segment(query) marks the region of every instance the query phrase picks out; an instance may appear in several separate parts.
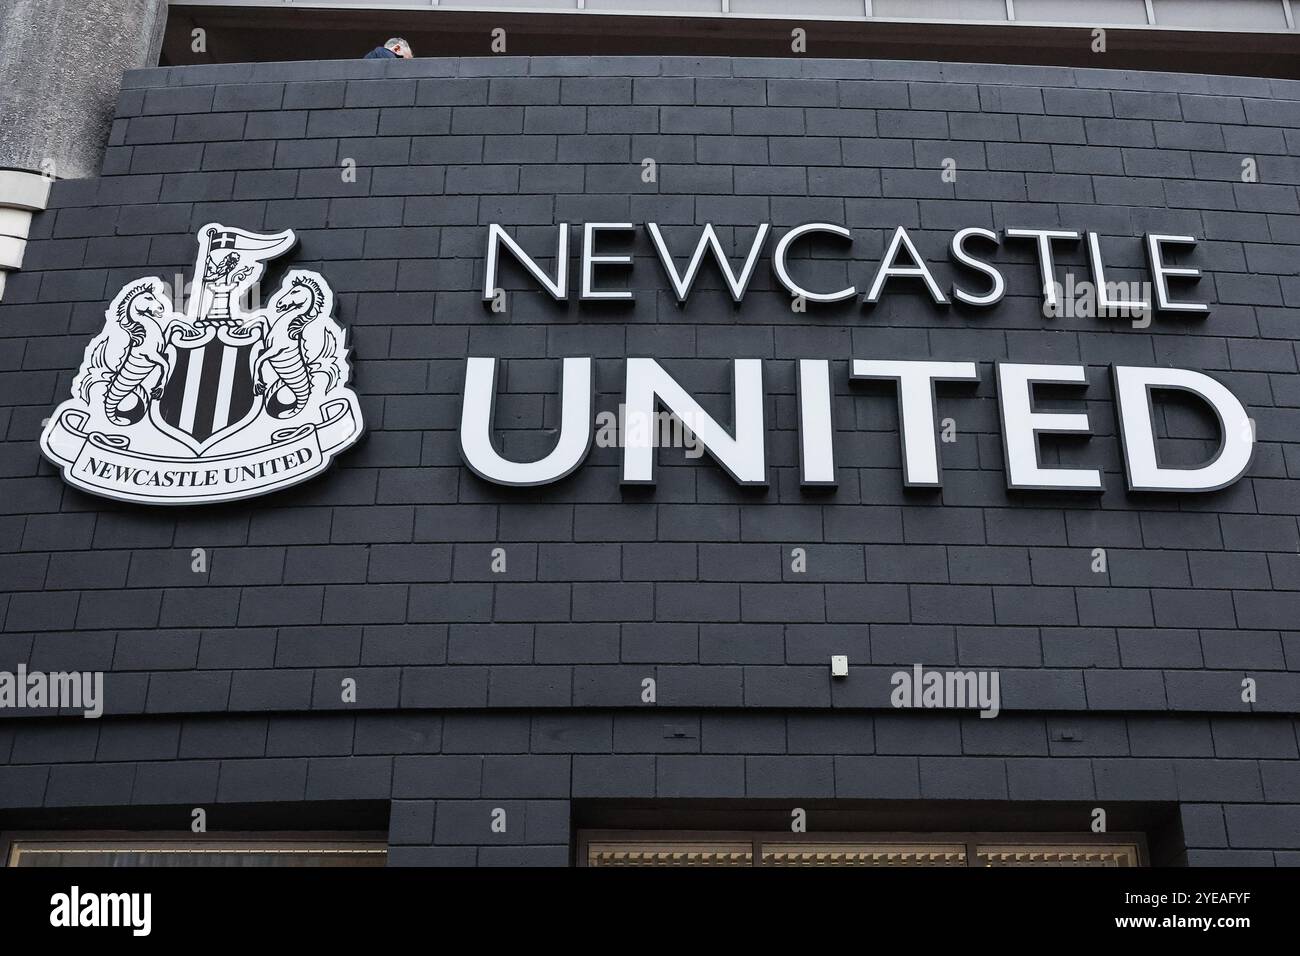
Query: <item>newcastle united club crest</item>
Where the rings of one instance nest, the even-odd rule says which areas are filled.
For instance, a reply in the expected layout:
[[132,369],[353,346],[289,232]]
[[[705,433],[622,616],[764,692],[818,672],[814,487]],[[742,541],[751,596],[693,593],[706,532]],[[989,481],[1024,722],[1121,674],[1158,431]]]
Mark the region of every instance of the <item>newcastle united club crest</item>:
[[155,277],[134,281],[121,290],[106,311],[104,331],[89,344],[70,398],[58,407],[41,436],[41,449],[71,484],[98,495],[151,504],[193,504],[237,500],[267,493],[313,477],[360,437],[363,425],[356,396],[348,387],[350,370],[344,330],[333,320],[333,293],[319,273],[290,270],[262,308],[246,312],[242,305],[258,284],[268,262],[287,253],[297,242],[292,230],[268,236],[214,224],[201,229],[193,287],[185,314],[175,313],[167,286]]

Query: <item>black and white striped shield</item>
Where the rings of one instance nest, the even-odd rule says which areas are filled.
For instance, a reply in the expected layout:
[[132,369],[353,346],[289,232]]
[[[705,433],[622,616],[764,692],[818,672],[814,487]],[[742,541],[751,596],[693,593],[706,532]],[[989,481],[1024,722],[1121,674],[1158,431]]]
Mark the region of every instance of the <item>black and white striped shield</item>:
[[169,344],[173,368],[155,408],[155,420],[163,430],[186,443],[197,453],[246,425],[260,409],[261,401],[254,392],[253,367],[263,346],[261,327],[242,329],[221,327],[204,329],[200,335],[190,338],[175,334]]

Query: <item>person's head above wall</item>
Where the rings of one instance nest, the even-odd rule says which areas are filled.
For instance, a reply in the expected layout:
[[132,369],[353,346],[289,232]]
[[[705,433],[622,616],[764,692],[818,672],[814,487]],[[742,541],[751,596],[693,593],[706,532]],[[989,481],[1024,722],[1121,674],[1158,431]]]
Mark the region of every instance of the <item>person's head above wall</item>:
[[411,47],[406,39],[399,37],[395,37],[389,39],[384,45],[385,48],[391,51],[398,57],[406,59],[413,58],[413,52]]

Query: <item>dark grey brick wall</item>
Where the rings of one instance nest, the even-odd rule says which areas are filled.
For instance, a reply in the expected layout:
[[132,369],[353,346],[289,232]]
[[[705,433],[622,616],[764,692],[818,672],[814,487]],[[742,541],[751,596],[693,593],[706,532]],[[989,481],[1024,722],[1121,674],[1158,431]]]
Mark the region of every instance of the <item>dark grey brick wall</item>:
[[[1300,385],[1294,327],[1300,300],[1300,83],[1239,78],[926,63],[666,58],[496,59],[182,67],[128,74],[101,179],[60,183],[0,309],[0,667],[106,669],[109,715],[100,721],[34,716],[0,719],[0,808],[170,806],[185,827],[191,805],[390,799],[393,863],[566,863],[573,798],[914,799],[1178,803],[1190,863],[1294,864],[1300,860],[1300,627]],[[370,434],[322,478],[249,504],[177,511],[116,505],[67,488],[36,450],[40,424],[63,397],[108,299],[128,279],[189,269],[195,229],[212,220],[254,229],[297,229],[296,263],[326,274],[355,347],[355,378]],[[822,217],[854,229],[853,248],[813,246],[799,268],[824,281],[868,282],[890,229],[906,224],[946,285],[945,239],[961,225],[1065,227],[1103,232],[1117,278],[1141,278],[1138,237],[1146,230],[1195,234],[1208,320],[1159,319],[1147,330],[1090,318],[1042,318],[1029,245],[1000,249],[1011,294],[989,313],[940,312],[900,288],[869,313],[852,303],[792,313],[765,264],[739,311],[710,270],[685,308],[676,306],[643,233],[635,240],[634,305],[607,309],[552,304],[509,269],[510,313],[487,314],[478,303],[486,222],[509,224],[530,248],[546,248],[554,221],[715,222],[728,243],[762,220],[782,228]],[[654,355],[713,408],[726,408],[730,357],[767,358],[772,485],[742,491],[713,464],[663,452],[655,490],[619,488],[616,453],[601,448],[565,483],[531,491],[488,487],[460,464],[455,433],[466,354],[506,357],[498,421],[506,453],[525,458],[547,447],[557,423],[558,356],[595,355],[601,409],[618,405],[624,355]],[[1111,361],[1196,367],[1224,380],[1251,410],[1260,443],[1248,477],[1219,494],[1167,498],[1126,494],[1104,366]],[[991,363],[1001,359],[1089,364],[1090,460],[1105,468],[1108,491],[1094,498],[1005,492]],[[929,356],[979,361],[979,389],[942,393],[941,409],[959,423],[940,493],[902,489],[894,407],[886,390],[847,386],[849,358]],[[798,488],[793,360],[835,359],[841,484],[831,492]],[[913,662],[999,669],[1004,713],[995,720],[891,710],[889,673]],[[1192,409],[1166,405],[1159,423],[1168,448],[1191,459],[1206,448],[1205,424]],[[831,682],[828,657],[849,654],[850,678]],[[495,546],[508,549],[508,574],[487,572]],[[807,548],[808,574],[790,572],[790,548]],[[210,549],[209,571],[189,571],[194,547]],[[1108,549],[1109,573],[1090,573],[1093,548]],[[1084,279],[1082,248],[1057,260]],[[342,679],[358,681],[358,703],[339,702]],[[642,678],[657,679],[658,703],[641,703]],[[1241,703],[1242,677],[1258,681],[1258,702]],[[492,809],[507,811],[507,832],[489,832]],[[1257,161],[1259,182],[1240,181],[1245,157]],[[658,162],[658,182],[641,181],[643,158]],[[338,175],[345,158],[359,164],[355,185]],[[947,157],[958,162],[955,184],[938,175]]]

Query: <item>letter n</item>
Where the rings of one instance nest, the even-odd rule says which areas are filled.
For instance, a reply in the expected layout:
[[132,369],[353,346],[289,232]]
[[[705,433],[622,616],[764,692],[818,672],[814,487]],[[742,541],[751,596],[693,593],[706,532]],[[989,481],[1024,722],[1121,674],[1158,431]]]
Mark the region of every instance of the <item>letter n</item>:
[[[736,359],[733,365],[733,408],[734,436],[717,423],[653,358],[628,358],[626,368],[626,406],[628,420],[651,420],[660,403],[679,417],[699,442],[736,481],[743,485],[766,485],[764,413],[764,399],[761,361],[756,359]],[[623,484],[653,484],[655,450],[651,443],[625,443],[623,461]]]

